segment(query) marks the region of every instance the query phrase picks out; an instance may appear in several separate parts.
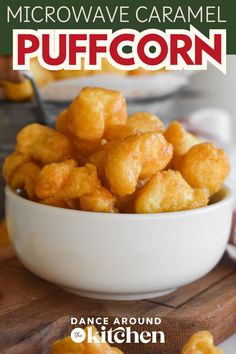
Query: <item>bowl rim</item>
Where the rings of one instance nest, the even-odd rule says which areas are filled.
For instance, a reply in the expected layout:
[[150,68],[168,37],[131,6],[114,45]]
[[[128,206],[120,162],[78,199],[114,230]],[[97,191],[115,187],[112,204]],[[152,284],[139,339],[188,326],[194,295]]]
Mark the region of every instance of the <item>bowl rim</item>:
[[80,214],[89,216],[93,215],[97,217],[104,217],[108,219],[113,218],[119,218],[128,219],[130,218],[135,219],[140,218],[151,219],[155,218],[155,219],[179,217],[207,212],[213,211],[225,205],[234,201],[234,196],[232,190],[229,186],[223,185],[221,189],[225,191],[225,195],[223,199],[217,202],[210,205],[205,206],[198,208],[180,211],[167,212],[159,213],[141,213],[137,214],[125,213],[112,213],[98,212],[86,211],[71,209],[64,208],[41,204],[37,202],[26,199],[19,195],[13,190],[9,186],[5,186],[5,196],[12,198],[18,203],[21,203],[22,205],[31,206],[35,208],[48,210],[59,214],[65,214],[76,215]]

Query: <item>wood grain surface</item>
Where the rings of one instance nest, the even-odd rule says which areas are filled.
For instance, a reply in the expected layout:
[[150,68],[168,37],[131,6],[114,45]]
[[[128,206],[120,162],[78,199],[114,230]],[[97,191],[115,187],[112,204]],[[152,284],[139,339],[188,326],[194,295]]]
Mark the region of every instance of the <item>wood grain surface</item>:
[[[24,268],[9,249],[5,248],[0,253],[1,264],[0,269],[0,354],[49,354],[52,341],[69,334],[72,328],[70,324],[70,317],[104,316],[113,319],[117,317],[162,317],[161,330],[166,334],[166,343],[161,345],[126,344],[121,347],[126,354],[149,354],[153,353],[168,354],[178,354],[183,346],[192,334],[199,330],[210,330],[215,337],[216,343],[221,342],[236,331],[236,269],[226,258],[211,272],[203,278],[172,293],[163,297],[148,300],[127,302],[100,301],[88,299],[67,293],[55,286],[37,277]],[[141,331],[146,330],[156,330],[156,326],[133,326],[133,330]]]

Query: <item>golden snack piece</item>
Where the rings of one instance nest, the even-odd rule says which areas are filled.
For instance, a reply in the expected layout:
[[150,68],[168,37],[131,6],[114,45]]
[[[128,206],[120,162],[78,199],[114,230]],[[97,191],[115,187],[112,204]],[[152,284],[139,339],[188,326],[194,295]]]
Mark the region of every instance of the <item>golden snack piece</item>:
[[86,164],[86,165],[82,167],[74,168],[68,178],[65,182],[62,189],[58,192],[58,196],[64,199],[72,199],[79,198],[85,194],[91,193],[101,186],[100,180],[98,179],[97,174],[96,167],[90,164]]
[[[77,136],[75,132],[69,130],[69,120],[70,122],[69,115],[69,108],[60,113],[56,120],[56,129],[60,132],[68,137],[71,141],[75,149],[82,157],[86,157],[92,154],[101,144],[101,139],[93,141],[88,141],[87,136],[87,134],[85,140],[82,138]],[[103,96],[101,93],[100,97],[97,97],[98,102],[97,103],[98,105],[103,106]],[[133,133],[133,129],[131,129],[124,125],[121,126],[124,126],[126,130],[127,129]],[[93,88],[89,88],[87,92],[93,92]],[[104,116],[102,119],[102,123],[103,125],[107,122],[104,121]],[[89,125],[86,128],[84,125],[84,129],[90,130]],[[98,128],[98,125],[96,125],[99,122],[95,122],[96,128]],[[97,90],[95,87],[94,92],[96,95]],[[116,133],[117,131],[121,129],[116,129]],[[112,129],[115,126],[111,126]],[[105,127],[104,125],[103,130]],[[99,102],[100,99],[100,104]],[[109,127],[108,130],[110,129]]]
[[119,196],[124,196],[132,194],[135,191],[137,182],[142,169],[142,156],[140,152],[140,147],[137,134],[136,136],[131,136],[123,140],[119,141],[108,151],[105,162],[105,175],[108,182],[111,191]]
[[41,171],[38,180],[35,191],[38,198],[45,200],[48,198],[55,198],[56,195],[63,186],[65,182],[68,178],[72,171],[77,165],[76,161],[72,160],[68,160],[60,163],[54,163],[44,166]]
[[184,347],[181,353],[182,354],[223,354],[223,351],[219,348],[217,348],[214,344],[213,337],[210,332],[206,331],[200,331],[202,332],[198,332],[192,336],[188,342]]
[[[111,354],[118,353],[123,354],[122,352],[115,348],[112,348],[107,342],[103,343],[96,328],[93,326],[89,326],[85,327],[85,333],[88,334],[88,331],[91,330],[93,339],[92,343],[87,343],[85,339],[84,343],[85,347],[85,353],[83,354]],[[114,353],[113,349],[117,350]]]
[[172,156],[172,148],[161,134],[149,132],[151,133],[139,134],[131,136],[114,144],[108,151],[105,164],[105,175],[112,192],[120,196],[124,196],[132,194],[135,190],[139,178],[146,178],[165,168],[169,162]]
[[100,212],[113,213],[117,211],[115,207],[116,199],[115,197],[110,191],[103,187],[101,187],[91,192],[93,193],[86,194],[81,196],[80,200],[80,204],[81,210],[87,211]]
[[56,129],[61,133],[67,136],[71,141],[76,151],[81,155],[81,159],[83,160],[82,156],[83,157],[86,157],[96,150],[96,148],[101,144],[96,143],[92,143],[87,141],[85,141],[77,137],[69,131],[68,126],[68,109],[66,109],[60,113],[56,119]]
[[59,202],[64,201],[68,205],[69,200],[74,199],[79,199],[82,195],[90,193],[100,187],[100,182],[98,178],[97,179],[96,167],[92,165],[88,164],[82,167],[76,167],[76,161],[70,160],[60,163],[54,163],[50,165],[45,166],[42,170],[39,176],[35,191],[38,198],[41,199],[44,204],[50,204],[50,200],[52,200],[54,205],[54,201]]
[[7,157],[4,161],[3,168],[3,176],[6,182],[10,185],[11,180],[16,170],[23,164],[30,161],[30,160],[29,156],[25,155],[22,154],[17,152],[13,152],[12,154]]
[[185,179],[192,187],[199,188],[207,188],[210,195],[216,193],[220,190],[223,183],[229,173],[229,161],[227,156],[222,149],[218,148],[212,143],[201,143],[191,148],[184,157],[180,160],[178,168],[181,173]]
[[160,118],[155,115],[151,114],[147,112],[138,112],[128,117],[127,124],[130,127],[138,131],[143,133],[153,131],[161,133],[165,132],[164,131],[164,125]]
[[173,145],[173,163],[175,168],[177,166],[180,157],[187,153],[190,148],[200,143],[200,140],[196,137],[185,130],[181,124],[177,121],[173,121],[164,133],[164,135],[167,141]]
[[167,166],[171,159],[173,155],[173,149],[172,145],[167,142],[163,135],[155,132],[146,132],[148,133],[141,134],[138,140],[140,145],[140,152],[142,156],[142,169],[139,178],[144,179],[148,178],[154,175],[157,171],[161,171]]
[[108,90],[100,88],[83,88],[81,91],[79,96],[73,101],[68,110],[68,128],[71,133],[83,140],[94,143],[99,143],[103,136],[106,129],[115,124],[125,124],[127,119],[126,104],[124,97],[120,92]]
[[20,153],[25,155],[43,164],[48,164],[54,162],[60,162],[72,158],[76,157],[75,151],[71,142],[69,138],[58,132],[48,127],[35,123],[29,125],[25,127],[18,133],[17,137],[17,141],[16,150]]
[[13,83],[9,81],[2,81],[1,84],[4,90],[4,96],[7,100],[14,101],[22,101],[29,100],[33,95],[32,85],[28,79],[26,79],[22,82],[18,83]]
[[[131,142],[138,145],[138,151],[137,155],[142,164],[141,173],[139,177],[143,179],[151,176],[160,170],[166,167],[172,156],[172,146],[168,144],[162,135],[149,132],[151,133],[140,134],[136,134],[134,138],[133,136],[128,139],[110,142],[102,146],[94,153],[88,158],[88,162],[94,164],[97,168],[99,177],[105,182],[105,172],[104,170],[108,152],[119,148],[121,154],[122,152],[123,145],[129,144]],[[118,147],[121,143],[121,148]]]
[[52,345],[52,349],[51,354],[85,354],[85,347],[83,343],[77,343],[73,342],[70,336],[69,336],[62,339],[54,341]]
[[105,169],[105,165],[108,152],[108,151],[112,149],[112,147],[116,146],[118,142],[116,141],[111,141],[97,148],[95,152],[94,152],[87,158],[87,162],[93,164],[97,169],[98,176],[104,184],[106,182]]
[[[13,101],[21,101],[30,99],[33,95],[33,91],[32,86],[29,80],[25,79],[23,82],[19,83],[13,83],[9,81],[2,81],[1,84],[3,86],[4,90],[4,95],[6,99]],[[33,76],[36,83],[39,87],[41,87],[53,81],[53,76],[51,72],[43,68],[38,62],[35,58],[33,60],[32,58],[30,65],[32,76]]]
[[68,129],[67,117],[68,113],[68,109],[65,109],[57,116],[56,121],[56,130],[61,133],[65,135],[70,137],[71,134],[70,133]]
[[6,222],[6,220],[2,220],[1,222],[0,220],[0,248],[3,247],[5,247],[9,245],[10,243]]
[[74,343],[70,337],[66,337],[60,340],[53,342],[51,354],[125,354],[117,348],[110,346],[107,342],[103,343],[96,328],[92,326],[85,327],[86,338],[88,338],[88,332],[91,332],[91,336],[92,340],[90,344],[85,338],[84,343]]
[[104,134],[104,138],[108,141],[110,141],[122,139],[135,134],[138,132],[137,130],[127,125],[112,125],[112,126],[108,128]]
[[[87,162],[92,164],[92,165],[96,166],[99,179],[104,183],[106,182],[105,169],[105,164],[107,155],[107,151],[104,147],[100,147],[99,149],[88,157]],[[108,145],[107,143],[105,146]]]
[[139,132],[143,133],[148,132],[155,132],[164,133],[164,125],[162,121],[155,115],[145,112],[138,112],[128,117],[127,125],[113,125],[105,132],[104,137],[107,141],[116,140],[124,138],[128,136],[133,135]]
[[194,189],[188,185],[179,172],[171,170],[159,172],[154,176],[138,191],[134,201],[134,209],[136,213],[152,213],[171,212],[196,208],[208,205],[208,195],[206,190],[202,189]]
[[28,198],[32,200],[36,199],[35,198],[35,186],[39,177],[40,172],[41,168],[35,163],[31,162],[26,162],[19,167],[14,174],[11,179],[10,186],[13,190],[15,190],[19,188],[25,190]]

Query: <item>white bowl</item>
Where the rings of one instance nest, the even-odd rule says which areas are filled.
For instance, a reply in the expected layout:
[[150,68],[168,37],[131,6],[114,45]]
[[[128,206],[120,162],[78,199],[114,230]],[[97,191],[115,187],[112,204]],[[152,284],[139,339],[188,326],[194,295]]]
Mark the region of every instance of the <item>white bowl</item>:
[[10,237],[19,258],[27,268],[37,275],[71,292],[84,296],[95,298],[117,300],[127,300],[142,299],[160,296],[176,288],[194,281],[208,273],[220,260],[225,250],[230,231],[233,206],[233,199],[232,194],[227,188],[223,189],[224,194],[221,200],[209,206],[193,210],[158,214],[114,214],[96,213],[71,210],[47,206],[26,200],[6,187],[6,214]]
[[45,86],[40,89],[43,99],[51,101],[71,101],[77,96],[79,91],[84,87],[97,87],[99,81],[99,86],[108,89],[121,91],[127,99],[135,100],[149,98],[165,98],[165,96],[173,94],[179,91],[183,87],[187,85],[189,81],[189,77],[197,73],[193,71],[167,71],[165,72],[160,72],[150,75],[121,75],[118,73],[101,74],[54,81]]

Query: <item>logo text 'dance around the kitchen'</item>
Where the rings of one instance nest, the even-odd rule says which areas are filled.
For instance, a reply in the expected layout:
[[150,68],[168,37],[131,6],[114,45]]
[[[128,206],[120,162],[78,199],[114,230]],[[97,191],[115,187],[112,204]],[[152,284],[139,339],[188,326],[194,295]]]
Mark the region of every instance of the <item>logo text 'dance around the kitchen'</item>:
[[[156,330],[162,321],[159,317],[151,318],[133,318],[135,317],[127,318],[124,317],[120,318],[114,318],[112,322],[110,322],[108,317],[102,318],[82,318],[78,319],[72,316],[71,321],[71,325],[87,325],[86,329],[79,327],[74,328],[71,332],[71,339],[77,343],[81,343],[85,341],[88,343],[104,343],[108,342],[109,344],[136,343],[141,343],[146,344],[150,343],[157,344],[165,344],[165,334],[161,329]],[[96,331],[94,325],[99,325],[101,330],[98,337],[98,332]],[[150,330],[150,326],[154,328],[154,330]],[[136,326],[139,330],[132,328]]]

